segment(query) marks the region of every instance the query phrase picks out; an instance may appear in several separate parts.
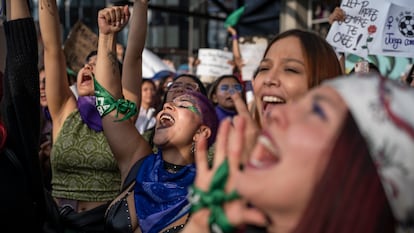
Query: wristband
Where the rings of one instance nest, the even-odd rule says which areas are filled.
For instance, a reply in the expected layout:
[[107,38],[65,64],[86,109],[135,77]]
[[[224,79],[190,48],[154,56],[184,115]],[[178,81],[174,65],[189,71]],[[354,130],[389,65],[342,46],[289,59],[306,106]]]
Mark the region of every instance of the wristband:
[[94,77],[94,82],[96,101],[96,107],[101,117],[105,116],[111,112],[115,109],[117,110],[115,117],[118,118],[118,113],[124,114],[123,118],[119,120],[114,120],[117,122],[126,120],[134,116],[137,112],[137,107],[135,103],[130,101],[123,98],[116,100],[109,94],[107,90],[98,83]]
[[232,35],[231,39],[232,37],[232,40],[238,40],[239,36],[238,38],[238,35]]

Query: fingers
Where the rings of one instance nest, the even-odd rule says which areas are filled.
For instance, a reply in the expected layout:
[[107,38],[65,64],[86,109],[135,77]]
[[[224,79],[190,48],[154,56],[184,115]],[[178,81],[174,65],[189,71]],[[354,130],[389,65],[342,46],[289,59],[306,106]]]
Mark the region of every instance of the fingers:
[[228,118],[226,119],[221,122],[217,135],[216,142],[216,146],[214,156],[213,164],[213,168],[216,168],[220,166],[224,160],[227,154],[227,148],[229,135],[231,124],[231,120]]
[[235,29],[231,26],[227,27],[227,31],[232,35],[235,35],[236,33]]
[[126,22],[128,21],[130,17],[130,13],[128,5],[125,5],[123,8],[124,15]]
[[231,95],[232,100],[233,99],[236,109],[238,113],[238,115],[241,115],[246,116],[246,115],[250,116],[250,113],[248,109],[246,104],[242,98],[238,93],[234,93],[236,94]]
[[107,24],[112,26],[115,27],[121,27],[126,24],[126,23],[129,18],[129,12],[128,8],[122,7],[116,6],[118,7],[112,7],[101,10],[99,14],[101,18],[104,18]]
[[268,225],[269,223],[265,215],[260,211],[254,208],[247,208],[246,210],[242,212],[242,216],[245,223],[257,226],[261,226],[263,227]]
[[209,170],[209,168],[207,158],[207,138],[203,137],[196,143],[195,159],[195,163],[198,175],[199,174],[203,174]]
[[232,191],[232,187],[234,186],[235,180],[240,169],[240,159],[242,156],[243,151],[244,139],[245,120],[241,117],[235,116],[233,119],[233,127],[231,128],[231,132],[229,136],[228,151],[228,157],[230,173],[231,175],[228,182],[229,185],[227,187],[231,190],[226,191]]
[[40,149],[44,149],[52,144],[51,143],[50,141],[46,141],[44,142],[40,145]]
[[332,13],[328,18],[329,23],[331,24],[336,21],[344,21],[346,16],[346,14],[344,10],[339,7],[336,7]]

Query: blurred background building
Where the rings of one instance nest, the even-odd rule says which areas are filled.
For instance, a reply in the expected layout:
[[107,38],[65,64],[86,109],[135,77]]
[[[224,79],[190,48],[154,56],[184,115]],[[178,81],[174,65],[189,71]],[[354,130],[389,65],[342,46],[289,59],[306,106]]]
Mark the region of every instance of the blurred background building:
[[[226,48],[229,44],[227,31],[224,27],[224,21],[231,13],[242,6],[246,6],[246,10],[241,18],[237,28],[241,37],[275,35],[281,30],[292,28],[310,28],[325,34],[329,27],[326,18],[337,3],[333,1],[299,0],[151,0],[149,4],[148,35],[146,47],[163,58],[168,58],[179,64],[186,62],[187,57],[191,55],[199,48]],[[79,19],[96,33],[97,31],[96,19],[98,10],[106,6],[132,4],[133,0],[58,0],[58,3],[63,30],[63,39],[67,36],[71,28]],[[30,0],[35,20],[37,17],[37,0]],[[127,29],[118,37],[121,44],[126,45]]]
[[[146,48],[162,58],[171,60],[176,67],[188,63],[188,58],[196,54],[198,48],[215,48],[222,49],[229,48],[231,40],[224,26],[226,18],[241,7],[246,7],[236,27],[241,38],[247,38],[255,36],[271,37],[286,29],[295,28],[311,29],[325,37],[330,27],[327,18],[334,8],[340,4],[340,0],[151,0],[149,4],[148,25]],[[97,34],[97,28],[96,21],[98,10],[110,5],[122,5],[127,4],[132,5],[133,0],[57,0],[61,16],[63,38],[65,38],[79,19]],[[381,70],[382,74],[395,78],[399,77],[408,64],[414,63],[413,59],[376,56],[377,64]],[[126,45],[128,30],[123,30],[118,39],[119,43]],[[33,17],[37,20],[37,0],[27,0],[31,3]],[[351,67],[357,59],[350,54],[347,58],[347,66]],[[0,21],[4,19],[4,9],[0,9]],[[4,53],[0,52],[0,61],[4,61]],[[4,40],[1,35],[0,40]],[[5,48],[0,48],[2,52]],[[0,64],[1,69],[4,64]]]

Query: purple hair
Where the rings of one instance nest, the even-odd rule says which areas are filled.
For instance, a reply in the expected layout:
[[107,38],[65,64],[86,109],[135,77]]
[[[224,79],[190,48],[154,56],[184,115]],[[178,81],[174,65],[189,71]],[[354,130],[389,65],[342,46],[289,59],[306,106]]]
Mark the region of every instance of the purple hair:
[[208,98],[204,95],[198,92],[193,91],[189,91],[185,93],[188,94],[196,98],[198,108],[201,110],[202,122],[205,125],[209,127],[211,131],[211,135],[208,139],[208,146],[211,146],[215,141],[218,125],[219,124],[217,116],[214,107]]

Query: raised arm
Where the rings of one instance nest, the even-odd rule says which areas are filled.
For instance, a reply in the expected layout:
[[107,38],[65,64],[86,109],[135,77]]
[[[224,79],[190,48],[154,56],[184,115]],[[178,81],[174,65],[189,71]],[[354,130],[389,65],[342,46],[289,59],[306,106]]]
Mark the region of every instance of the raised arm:
[[238,40],[238,36],[237,32],[233,27],[229,26],[227,29],[227,31],[231,34],[232,38],[232,50],[235,64],[239,72],[241,72],[241,71],[243,64]]
[[[105,135],[118,164],[121,174],[122,180],[124,180],[134,162],[150,153],[151,149],[149,145],[136,129],[134,123],[128,120],[121,120],[126,112],[132,113],[132,109],[121,111],[122,106],[132,106],[123,97],[121,81],[116,54],[116,33],[119,25],[126,21],[124,16],[129,9],[120,7],[114,7],[101,10],[98,15],[99,34],[98,47],[98,53],[95,77],[95,92],[97,100],[97,107],[102,116],[102,121]],[[118,106],[116,103],[122,103]],[[114,106],[119,107],[111,109]],[[107,110],[108,106],[111,110]]]
[[[40,107],[39,98],[39,84],[37,66],[38,59],[37,48],[37,40],[35,28],[33,20],[30,15],[29,9],[25,0],[9,0],[7,3],[9,20],[5,25],[5,30],[7,50],[5,82],[3,87],[5,104],[4,108],[7,112],[4,119],[8,125],[9,135],[13,146],[19,151],[26,151],[28,156],[32,153],[37,156],[39,133],[40,115],[39,111]],[[30,116],[30,120],[26,117]]]
[[[37,66],[38,56],[37,38],[34,21],[31,17],[26,0],[6,0],[8,10],[8,22],[4,23],[7,51],[5,80],[3,88],[2,113],[3,118],[8,130],[7,149],[12,152],[1,153],[0,183],[2,183],[2,190],[8,190],[2,193],[2,198],[8,201],[1,206],[3,214],[1,219],[2,231],[25,232],[41,232],[42,227],[45,216],[45,205],[43,187],[38,157],[40,120],[39,83]],[[21,224],[19,219],[25,219],[25,223]]]
[[[130,22],[129,32],[127,45],[124,59],[122,75],[122,84],[124,97],[129,100],[137,104],[137,108],[140,109],[141,99],[141,93],[142,71],[142,53],[145,45],[147,22],[147,16],[148,0],[136,0],[133,7],[132,16]],[[134,117],[132,122],[135,122],[136,117]]]
[[63,52],[59,18],[57,6],[55,0],[39,0],[39,20],[44,49],[44,59],[46,79],[46,94],[48,101],[48,106],[53,122],[53,138],[55,139],[68,114],[76,108],[76,99],[69,87],[66,70],[66,61]]

